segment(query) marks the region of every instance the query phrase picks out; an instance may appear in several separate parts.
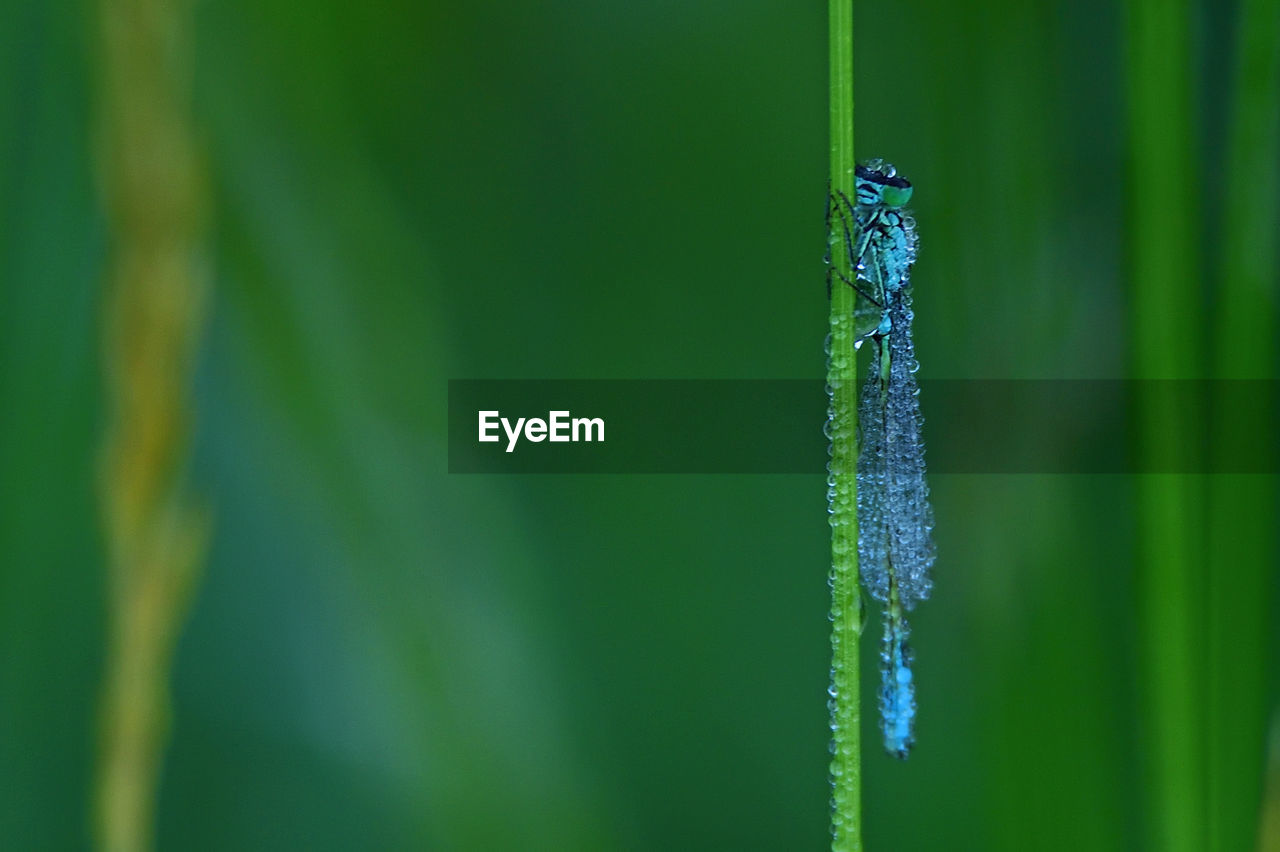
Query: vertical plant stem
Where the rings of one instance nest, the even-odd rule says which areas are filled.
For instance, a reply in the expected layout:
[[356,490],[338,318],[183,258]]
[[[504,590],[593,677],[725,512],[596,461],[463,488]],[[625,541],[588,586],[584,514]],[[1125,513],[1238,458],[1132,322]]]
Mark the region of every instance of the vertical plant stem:
[[182,0],[99,0],[101,83],[99,108],[101,176],[112,251],[104,302],[103,345],[107,422],[99,469],[100,500],[108,562],[108,639],[94,823],[98,847],[111,852],[136,852],[153,846],[154,803],[168,719],[168,668],[207,539],[206,515],[193,505],[183,490],[190,417],[185,402],[201,321],[204,292],[196,261],[202,194],[189,116],[188,70],[188,8]]
[[[1195,196],[1190,71],[1190,4],[1184,0],[1129,0],[1127,11],[1129,227],[1133,376],[1140,380],[1197,378],[1196,354],[1202,351]],[[1203,731],[1204,637],[1201,618],[1204,584],[1201,502],[1196,478],[1174,472],[1140,475],[1137,490],[1140,683],[1147,819],[1145,848],[1176,852],[1205,850],[1205,756]],[[1169,469],[1170,462],[1193,464],[1200,439],[1196,426],[1179,413],[1167,388],[1141,382],[1136,425],[1147,470]]]
[[[861,852],[860,704],[858,644],[861,621],[857,552],[856,485],[857,431],[856,404],[857,400],[854,313],[854,291],[836,279],[830,302],[830,335],[827,383],[830,391],[829,433],[831,438],[829,480],[832,540],[832,645],[831,722],[834,751],[830,767],[832,786],[832,852]],[[832,192],[843,191],[850,199],[855,195],[855,162],[853,148],[853,48],[852,0],[829,0],[830,78],[830,172]],[[845,252],[833,249],[830,260],[838,272],[854,280]]]
[[[1267,675],[1272,666],[1267,620],[1276,552],[1273,525],[1276,509],[1276,488],[1273,476],[1217,474],[1210,481],[1207,619],[1208,631],[1208,850],[1253,849],[1258,828],[1267,740]],[[1233,101],[1225,167],[1226,180],[1214,335],[1215,379],[1273,379],[1277,327],[1275,305],[1280,217],[1280,0],[1243,0],[1237,24]],[[1258,445],[1257,436],[1270,434],[1272,395],[1256,393],[1261,386],[1221,383],[1218,387],[1212,430],[1214,452],[1223,460],[1235,447]],[[1270,470],[1275,456],[1258,460],[1258,471]]]

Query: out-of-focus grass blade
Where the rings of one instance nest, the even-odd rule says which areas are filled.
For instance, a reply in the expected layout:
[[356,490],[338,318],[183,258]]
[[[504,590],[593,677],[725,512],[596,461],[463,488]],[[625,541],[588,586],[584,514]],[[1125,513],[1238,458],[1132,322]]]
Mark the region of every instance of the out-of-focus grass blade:
[[[1157,0],[1132,0],[1127,4],[1128,226],[1132,376],[1141,379],[1184,379],[1196,376],[1201,349],[1197,326],[1200,291],[1197,280],[1199,235],[1194,208],[1197,163],[1193,154],[1190,4]],[[1200,483],[1187,475],[1146,474],[1137,482],[1139,658],[1144,785],[1147,795],[1146,848],[1178,852],[1196,852],[1205,848],[1204,792],[1203,689],[1204,644],[1200,601],[1203,588]],[[1141,452],[1151,458],[1188,459],[1200,442],[1194,426],[1153,398],[1140,399],[1137,424]]]
[[[1254,849],[1266,755],[1269,649],[1267,618],[1276,563],[1276,481],[1271,476],[1222,474],[1210,478],[1207,577],[1207,715],[1208,850]],[[1239,11],[1227,159],[1213,345],[1215,379],[1269,379],[1274,377],[1276,322],[1277,231],[1280,223],[1280,3],[1276,0],[1244,0]],[[1217,457],[1271,429],[1269,411],[1274,399],[1255,405],[1232,404],[1232,386],[1224,386],[1214,407],[1212,446]],[[1271,469],[1271,459],[1259,459],[1258,471]]]

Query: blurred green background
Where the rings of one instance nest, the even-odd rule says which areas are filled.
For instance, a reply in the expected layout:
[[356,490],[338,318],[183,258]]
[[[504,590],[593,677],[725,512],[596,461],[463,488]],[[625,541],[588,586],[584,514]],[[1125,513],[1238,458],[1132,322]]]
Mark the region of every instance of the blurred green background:
[[[380,3],[203,0],[194,10],[194,116],[210,179],[209,262],[213,285],[196,381],[192,489],[214,507],[214,539],[172,672],[173,729],[158,798],[159,849],[820,849],[827,843],[827,525],[821,476],[449,476],[444,469],[448,378],[817,378],[824,374],[823,201],[827,164],[826,7],[819,3]],[[885,156],[913,181],[922,248],[916,271],[917,348],[926,378],[1113,378],[1127,376],[1124,12],[1115,2],[906,2],[856,6],[856,124],[859,157]],[[935,595],[914,617],[921,710],[917,753],[901,764],[878,751],[872,697],[875,642],[865,642],[865,832],[870,850],[1145,849],[1141,656],[1135,623],[1135,480],[1129,476],[934,476],[939,555]],[[95,29],[85,4],[57,1],[0,5],[0,839],[7,849],[69,849],[87,846],[105,627],[105,567],[93,475],[103,427],[99,318],[110,237],[97,195]],[[1194,15],[1195,145],[1207,164],[1224,159],[1235,8],[1206,2]],[[1279,679],[1261,676],[1232,695],[1266,718]],[[1208,245],[1221,203],[1209,168],[1198,177]],[[1230,769],[1257,797],[1265,756],[1258,749]],[[1276,595],[1274,542],[1264,537],[1249,554]],[[1230,831],[1254,838],[1256,797]],[[1263,647],[1247,647],[1244,665],[1270,672]],[[925,434],[966,425],[929,420]]]

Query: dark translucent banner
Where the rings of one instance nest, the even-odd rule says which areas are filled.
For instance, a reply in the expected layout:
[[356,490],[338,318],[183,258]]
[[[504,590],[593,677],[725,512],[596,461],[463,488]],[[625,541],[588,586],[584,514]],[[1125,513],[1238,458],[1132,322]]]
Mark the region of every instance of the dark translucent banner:
[[[822,432],[828,400],[821,380],[454,380],[449,382],[449,472],[454,473],[757,473],[820,474],[825,470],[828,443]],[[931,473],[1105,473],[1277,473],[1277,381],[978,380],[921,381],[927,463]]]

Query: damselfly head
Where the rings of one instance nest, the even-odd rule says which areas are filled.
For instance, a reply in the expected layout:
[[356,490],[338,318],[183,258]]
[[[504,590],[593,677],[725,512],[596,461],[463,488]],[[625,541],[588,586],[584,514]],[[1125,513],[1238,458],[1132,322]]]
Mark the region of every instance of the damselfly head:
[[898,208],[908,203],[912,193],[912,186],[906,179],[898,176],[895,167],[878,159],[868,161],[856,167],[855,174],[858,181],[867,185],[866,188],[874,192],[887,207]]

